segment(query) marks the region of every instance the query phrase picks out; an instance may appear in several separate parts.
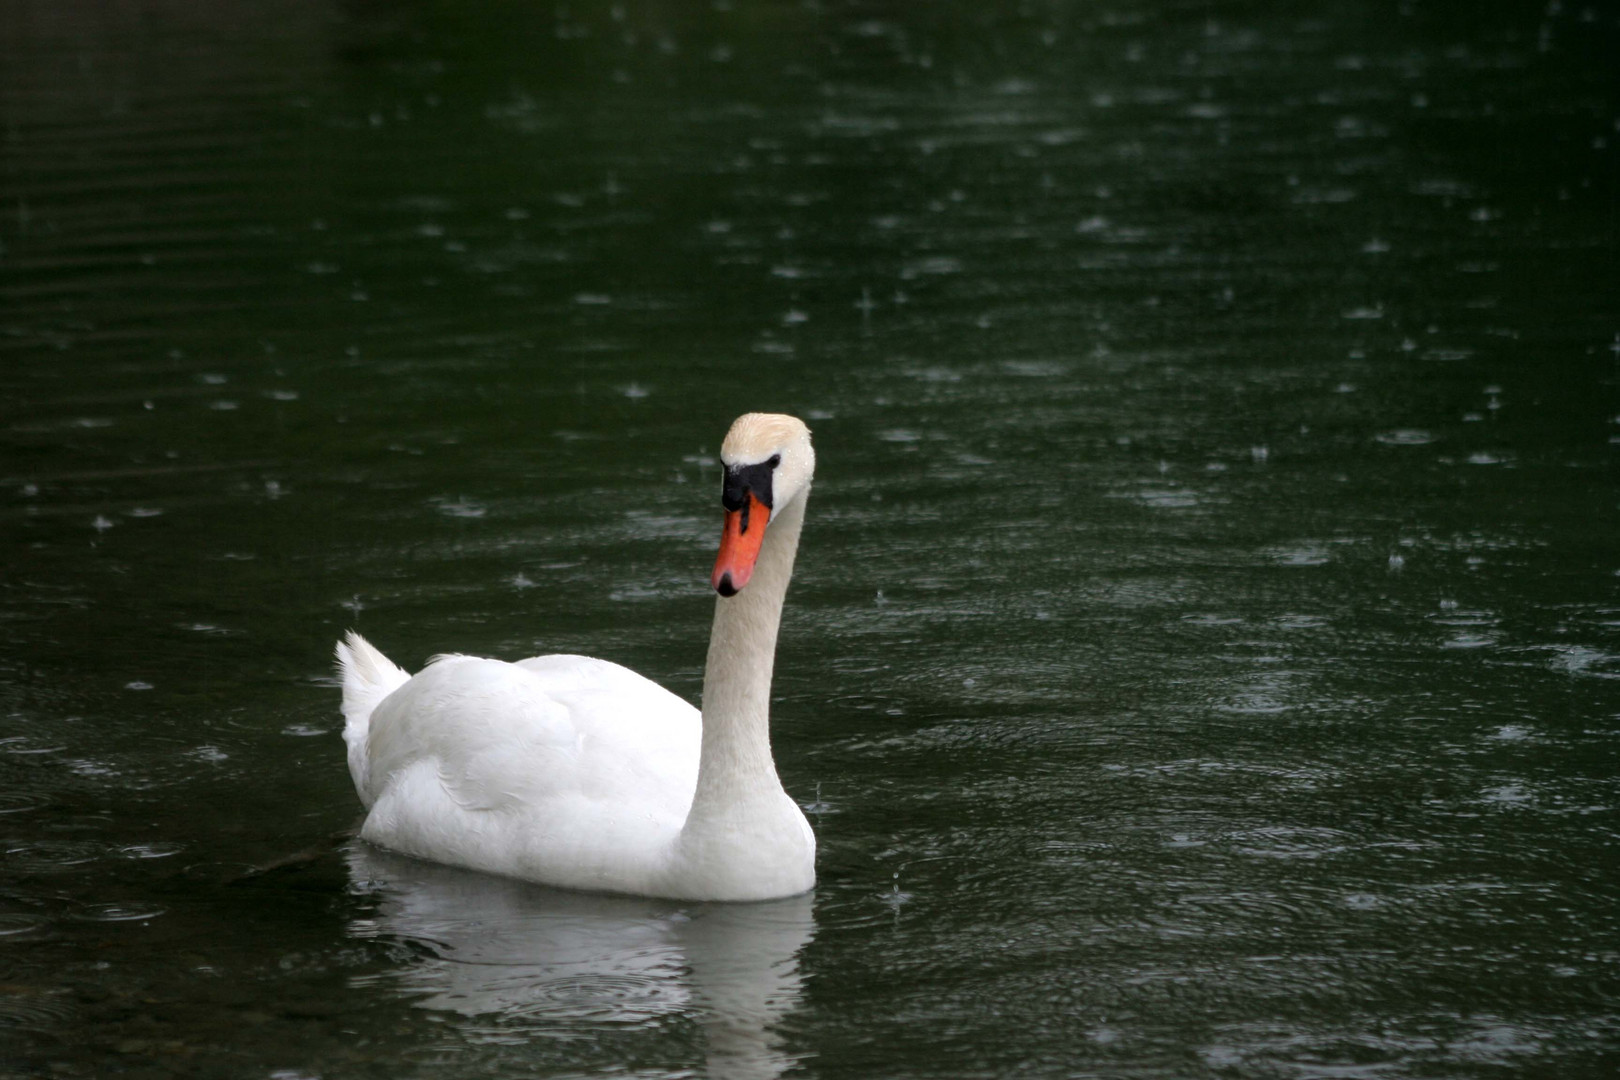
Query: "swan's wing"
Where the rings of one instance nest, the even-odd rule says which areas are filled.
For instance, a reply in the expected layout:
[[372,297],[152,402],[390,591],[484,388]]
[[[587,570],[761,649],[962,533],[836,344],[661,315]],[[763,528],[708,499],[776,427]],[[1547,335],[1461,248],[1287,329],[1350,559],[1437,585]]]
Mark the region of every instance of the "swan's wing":
[[701,735],[698,710],[656,684],[620,666],[588,657],[547,656],[514,663],[451,655],[433,663],[380,704],[372,718],[370,783],[380,792],[395,774],[431,759],[445,794],[464,810],[491,810],[519,806],[534,812],[550,804],[605,800],[619,803],[625,811],[683,815],[694,788]]
[[590,657],[561,654],[526,659],[514,665],[542,681],[551,697],[566,706],[577,740],[581,794],[596,798],[618,798],[644,784],[683,793],[679,813],[683,818],[695,784],[701,741],[701,720],[699,710],[658,684],[621,665]]

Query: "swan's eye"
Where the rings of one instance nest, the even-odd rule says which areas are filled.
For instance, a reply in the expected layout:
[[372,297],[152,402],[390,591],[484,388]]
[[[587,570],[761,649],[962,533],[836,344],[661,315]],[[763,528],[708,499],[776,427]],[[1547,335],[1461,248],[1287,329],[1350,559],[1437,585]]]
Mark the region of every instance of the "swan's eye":
[[779,465],[781,461],[781,454],[775,454],[764,464],[773,469]]

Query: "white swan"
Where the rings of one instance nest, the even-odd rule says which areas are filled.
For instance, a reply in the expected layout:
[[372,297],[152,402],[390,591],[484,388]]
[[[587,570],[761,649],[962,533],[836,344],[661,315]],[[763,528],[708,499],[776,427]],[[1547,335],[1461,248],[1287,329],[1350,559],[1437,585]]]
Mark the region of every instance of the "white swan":
[[815,838],[803,814],[779,783],[770,749],[768,706],[776,639],[815,463],[809,430],[794,416],[746,413],[733,424],[722,445],[724,531],[711,582],[718,593],[705,674],[702,713],[655,683],[617,664],[584,656],[552,655],[511,662],[454,655],[437,657],[412,678],[352,631],[337,647],[350,772],[368,813],[360,835],[375,844],[426,859],[562,887],[694,900],[758,900],[801,894],[814,884]]

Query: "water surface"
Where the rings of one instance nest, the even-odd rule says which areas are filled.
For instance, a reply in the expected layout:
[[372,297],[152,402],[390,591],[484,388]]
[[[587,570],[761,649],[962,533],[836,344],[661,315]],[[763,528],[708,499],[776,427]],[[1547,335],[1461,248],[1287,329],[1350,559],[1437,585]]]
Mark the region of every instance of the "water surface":
[[[1269,10],[1236,3],[919,7],[873,4],[340,4],[286,0],[228,13],[181,3],[12,5],[0,20],[0,621],[0,1068],[16,1076],[1610,1076],[1620,1053],[1620,488],[1617,23],[1602,7],[1341,3]],[[777,665],[774,739],[782,778],[818,829],[820,884],[808,898],[748,908],[580,897],[409,862],[358,845],[329,664],[334,638],[353,625],[408,667],[436,652],[585,652],[627,664],[695,699],[712,607],[705,581],[719,532],[717,442],[736,413],[793,410],[814,427],[821,466]]]

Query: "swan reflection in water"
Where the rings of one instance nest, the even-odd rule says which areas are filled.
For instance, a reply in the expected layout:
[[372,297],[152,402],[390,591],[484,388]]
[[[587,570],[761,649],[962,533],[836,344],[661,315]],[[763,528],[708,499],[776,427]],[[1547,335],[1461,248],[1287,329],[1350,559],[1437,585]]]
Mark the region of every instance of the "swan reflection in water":
[[811,894],[774,901],[738,904],[692,903],[568,892],[400,857],[357,841],[346,852],[352,888],[377,898],[375,916],[352,921],[349,932],[357,937],[403,939],[423,948],[409,965],[383,976],[426,1008],[491,1020],[505,1038],[584,1033],[592,1027],[652,1023],[678,1015],[697,1020],[706,1035],[708,1075],[717,1078],[775,1078],[797,1060],[783,1050],[774,1028],[800,1004],[799,953],[815,934]]

